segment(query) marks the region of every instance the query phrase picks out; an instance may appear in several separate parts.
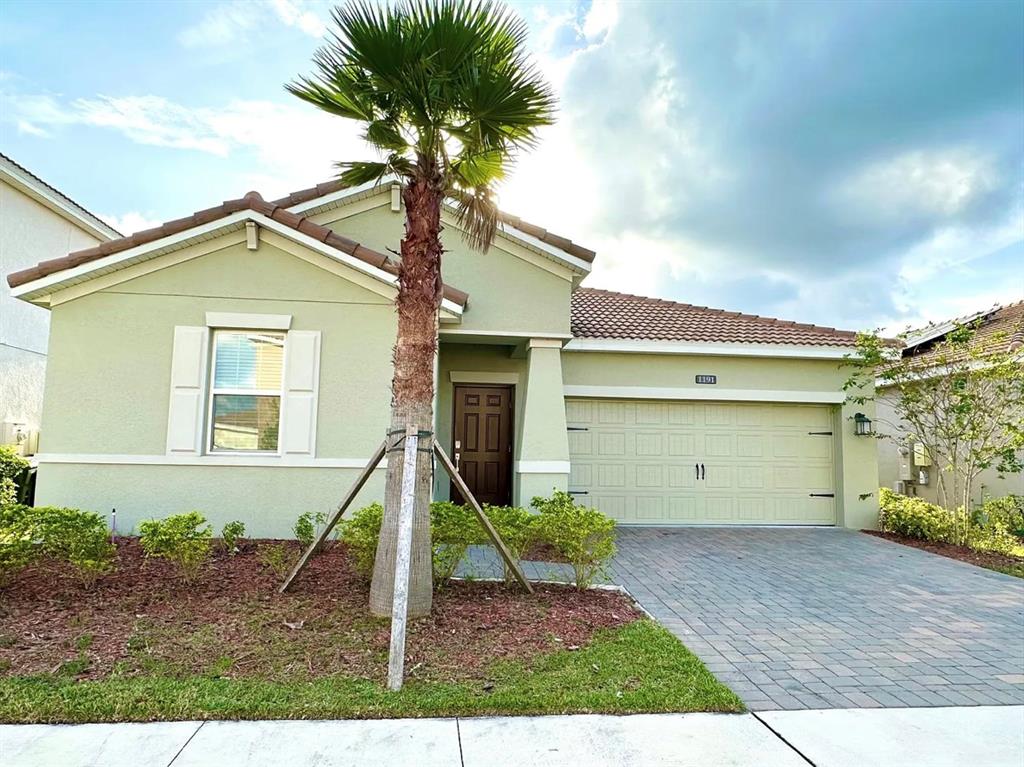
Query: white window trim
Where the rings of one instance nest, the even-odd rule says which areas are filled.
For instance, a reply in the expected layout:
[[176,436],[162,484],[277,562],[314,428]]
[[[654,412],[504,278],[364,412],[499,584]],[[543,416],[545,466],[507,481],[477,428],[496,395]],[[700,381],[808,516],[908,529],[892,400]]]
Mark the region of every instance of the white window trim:
[[[285,375],[288,351],[287,334],[279,331],[268,332],[268,334],[281,336],[282,348],[281,382],[279,390],[265,389],[243,389],[232,387],[218,388],[215,384],[216,375],[217,335],[233,333],[235,329],[213,329],[211,339],[207,412],[207,422],[205,426],[205,456],[230,456],[234,455],[280,457],[284,424]],[[213,412],[214,396],[219,395],[276,396],[279,400],[279,410],[277,446],[274,450],[252,450],[221,448],[214,448],[214,419]]]
[[216,312],[206,312],[206,323],[207,327],[218,329],[228,329],[279,330],[286,331],[290,329],[292,320],[292,315]]

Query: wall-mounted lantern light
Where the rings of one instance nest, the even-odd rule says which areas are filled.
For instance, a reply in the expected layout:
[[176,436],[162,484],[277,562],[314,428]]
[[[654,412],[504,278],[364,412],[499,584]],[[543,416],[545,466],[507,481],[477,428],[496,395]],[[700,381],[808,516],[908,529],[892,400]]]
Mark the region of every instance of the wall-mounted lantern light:
[[872,421],[862,413],[855,413],[854,420],[855,434],[858,436],[869,436],[873,434]]

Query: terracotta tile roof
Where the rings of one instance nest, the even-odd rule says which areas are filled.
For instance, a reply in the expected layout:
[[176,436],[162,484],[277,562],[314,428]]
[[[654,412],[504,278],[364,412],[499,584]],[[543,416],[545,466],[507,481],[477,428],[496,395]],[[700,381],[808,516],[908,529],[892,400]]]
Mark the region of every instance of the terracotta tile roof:
[[854,347],[856,336],[854,332],[690,305],[672,301],[589,288],[579,288],[573,294],[571,308],[571,327],[573,336],[584,338],[703,342],[771,344],[822,345]]
[[[499,211],[499,218],[502,223],[538,239],[588,263],[592,263],[597,253],[573,242],[569,239],[548,231],[543,228],[530,223],[516,216]],[[335,180],[291,193],[273,202],[283,207],[289,207],[307,202],[347,187],[342,182]]]
[[[1010,304],[995,307],[988,311],[951,321],[943,325],[962,325],[976,326],[974,341],[980,345],[982,354],[1018,351],[1024,349],[1024,299]],[[917,343],[910,342],[903,351],[903,357],[913,357],[915,363],[928,364],[938,359],[940,355],[950,356],[948,350],[943,352],[942,344],[948,330]],[[927,335],[928,328],[911,333],[911,337]]]
[[[33,267],[8,274],[7,281],[12,288],[104,257],[212,222],[246,209],[255,211],[351,256],[394,275],[398,274],[398,266],[387,257],[304,217],[291,212],[281,205],[265,202],[258,192],[252,191],[241,198],[227,201],[221,204],[134,234],[130,236],[105,242],[95,247],[70,253],[66,256],[42,262]],[[468,298],[467,293],[446,285],[444,289],[444,297],[464,307]]]

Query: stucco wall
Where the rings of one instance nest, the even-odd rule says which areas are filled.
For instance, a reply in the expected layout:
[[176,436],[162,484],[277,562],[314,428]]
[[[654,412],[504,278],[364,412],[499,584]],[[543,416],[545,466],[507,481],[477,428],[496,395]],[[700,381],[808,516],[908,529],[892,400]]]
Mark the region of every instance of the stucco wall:
[[[878,440],[879,464],[879,478],[882,486],[895,489],[899,478],[901,457],[899,452],[904,433],[902,423],[896,414],[894,395],[881,393],[876,401],[879,434],[886,434],[886,438]],[[1010,494],[1024,495],[1024,472],[1001,476],[994,468],[988,468],[980,474],[973,487],[972,504],[978,506],[987,498],[1002,497]],[[934,465],[929,469],[929,485],[912,484],[907,492],[933,503],[939,503],[937,473],[938,467]]]
[[[386,430],[390,399],[391,357],[396,319],[389,299],[328,273],[264,242],[256,253],[227,237],[218,251],[56,306],[52,311],[50,364],[48,368],[41,449],[44,454],[107,454],[160,457],[165,453],[173,331],[175,325],[205,325],[206,311],[292,314],[292,329],[322,331],[316,459],[367,460]],[[42,463],[36,496],[40,503],[73,505],[102,511],[116,505],[123,525],[136,525],[140,519],[197,508],[217,522],[240,518],[258,535],[285,535],[299,512],[324,509],[341,496],[357,473],[357,469],[319,468],[240,469],[235,467]],[[363,498],[380,491],[382,477],[373,480]]]
[[64,256],[70,251],[86,248],[97,244],[98,240],[7,183],[0,181],[0,420],[10,417],[23,419],[31,429],[38,427],[40,420],[49,316],[46,310],[13,298],[6,281],[7,274],[34,265],[40,261]]
[[[448,216],[442,238],[445,250],[442,260],[442,278],[453,286],[469,293],[469,302],[459,328],[468,330],[529,331],[523,335],[565,334],[569,332],[569,308],[571,285],[567,271],[564,276],[554,275],[512,254],[521,247],[499,235],[487,253],[476,251],[467,245]],[[404,211],[392,212],[389,206],[389,195],[384,195],[376,208],[349,215],[345,208],[319,215],[314,219],[344,235],[382,252],[398,251],[404,229]]]

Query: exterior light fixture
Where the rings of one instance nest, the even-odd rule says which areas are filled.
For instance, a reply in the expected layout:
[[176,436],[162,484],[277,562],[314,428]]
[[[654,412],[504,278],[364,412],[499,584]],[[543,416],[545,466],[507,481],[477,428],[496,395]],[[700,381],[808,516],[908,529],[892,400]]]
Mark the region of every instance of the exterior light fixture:
[[869,436],[873,434],[872,421],[862,413],[855,413],[854,420],[855,435],[860,436]]

